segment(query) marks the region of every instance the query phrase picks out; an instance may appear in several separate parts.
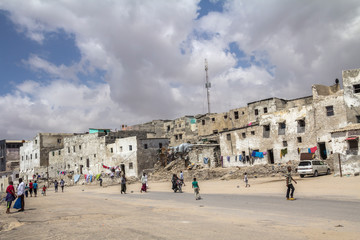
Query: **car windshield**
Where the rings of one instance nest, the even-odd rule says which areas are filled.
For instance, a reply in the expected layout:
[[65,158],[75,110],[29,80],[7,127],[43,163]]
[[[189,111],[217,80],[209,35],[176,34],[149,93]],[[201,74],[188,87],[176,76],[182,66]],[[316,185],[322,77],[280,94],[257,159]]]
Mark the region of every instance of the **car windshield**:
[[303,162],[300,162],[299,166],[310,166],[311,164],[311,162],[307,161]]

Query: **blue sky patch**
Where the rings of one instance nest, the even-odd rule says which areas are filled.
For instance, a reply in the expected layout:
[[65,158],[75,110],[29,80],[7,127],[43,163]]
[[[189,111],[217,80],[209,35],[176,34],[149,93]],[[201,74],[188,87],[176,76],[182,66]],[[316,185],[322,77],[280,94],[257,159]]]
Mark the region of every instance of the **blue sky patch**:
[[197,10],[198,15],[197,19],[199,19],[202,17],[207,15],[211,12],[223,12],[224,10],[224,3],[227,1],[223,0],[217,0],[219,1],[213,0],[201,0],[198,5],[199,7],[198,12]]

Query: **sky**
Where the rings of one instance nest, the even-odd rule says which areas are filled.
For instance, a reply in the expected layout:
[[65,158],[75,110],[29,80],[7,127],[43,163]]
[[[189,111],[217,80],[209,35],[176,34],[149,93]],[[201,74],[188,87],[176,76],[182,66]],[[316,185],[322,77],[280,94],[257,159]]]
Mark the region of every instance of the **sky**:
[[360,68],[360,2],[356,0],[250,0],[93,0],[60,0],[56,1],[38,0],[0,0],[0,139],[31,139],[39,132],[86,132],[90,128],[101,128],[120,129],[121,124],[132,125],[158,119],[173,119],[186,115],[203,114],[207,112],[204,61],[208,61],[209,71],[211,112],[218,113],[245,106],[249,102],[272,97],[290,99],[311,95],[311,85],[316,84],[332,85],[337,77],[341,80],[342,70]]

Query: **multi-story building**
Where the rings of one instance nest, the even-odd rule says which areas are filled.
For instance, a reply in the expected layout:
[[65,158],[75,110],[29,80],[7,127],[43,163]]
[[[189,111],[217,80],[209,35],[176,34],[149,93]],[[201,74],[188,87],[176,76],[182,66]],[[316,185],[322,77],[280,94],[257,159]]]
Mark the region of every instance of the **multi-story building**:
[[0,140],[0,172],[3,171],[11,171],[19,168],[20,160],[20,148],[23,144],[23,140],[7,140],[3,139],[5,140]]

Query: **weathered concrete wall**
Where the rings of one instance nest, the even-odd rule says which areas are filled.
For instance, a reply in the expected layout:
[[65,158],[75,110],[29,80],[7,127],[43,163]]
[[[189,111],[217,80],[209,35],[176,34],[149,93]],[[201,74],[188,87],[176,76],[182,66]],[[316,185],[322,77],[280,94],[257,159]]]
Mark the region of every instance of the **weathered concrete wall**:
[[347,118],[349,123],[359,123],[360,121],[360,90],[358,87],[357,89],[359,90],[356,94],[355,90],[356,91],[356,86],[360,87],[360,69],[355,69],[353,70],[349,70],[343,71],[343,78],[344,94],[344,98],[347,109]]
[[[161,148],[163,148],[167,149],[169,145],[169,139],[159,138],[161,139],[139,139],[138,142],[137,147],[138,145],[137,152],[137,175],[139,176],[145,171],[151,169],[153,169],[156,163],[159,159],[159,154],[161,150]],[[146,144],[146,149],[145,147]]]
[[[212,168],[220,166],[220,146],[210,145],[204,145],[200,146],[194,146],[188,154],[189,159],[190,163],[193,163],[204,167],[205,168]],[[207,164],[204,158],[208,159]]]

